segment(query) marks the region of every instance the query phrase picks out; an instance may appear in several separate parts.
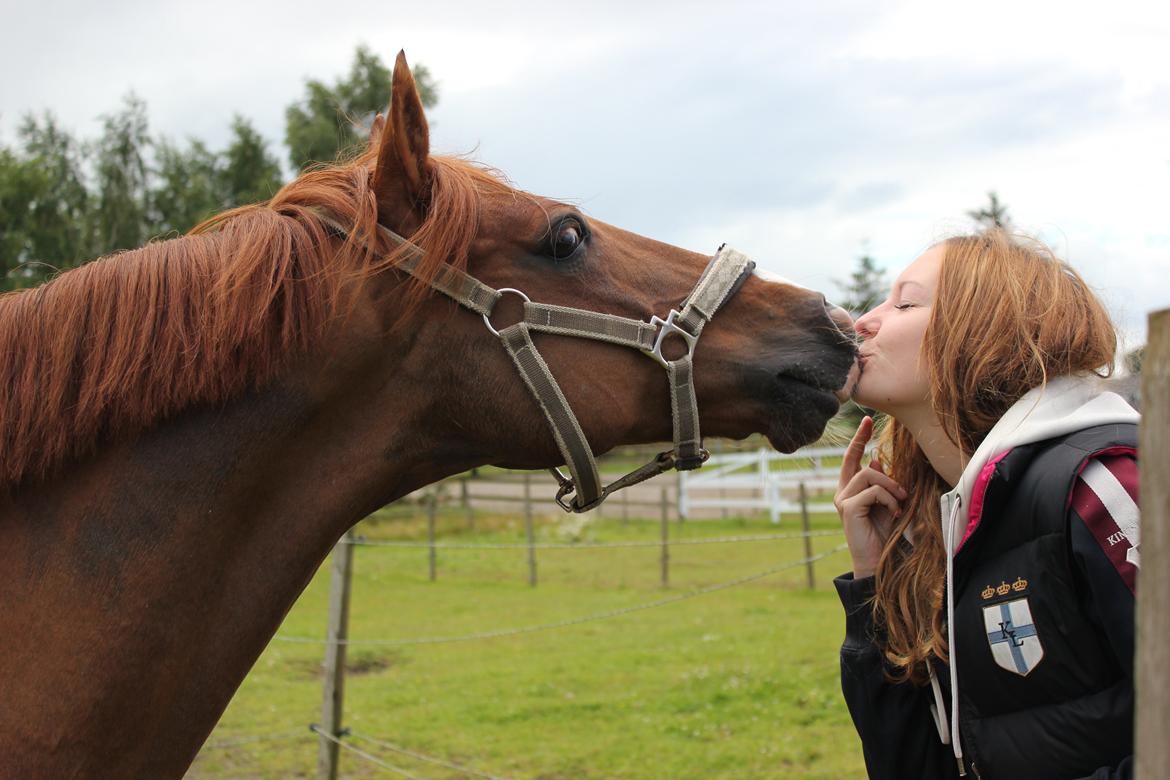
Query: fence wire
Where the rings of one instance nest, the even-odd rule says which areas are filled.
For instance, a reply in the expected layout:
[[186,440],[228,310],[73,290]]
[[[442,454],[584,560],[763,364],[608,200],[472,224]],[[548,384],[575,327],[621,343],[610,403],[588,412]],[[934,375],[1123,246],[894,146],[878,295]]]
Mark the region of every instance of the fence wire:
[[354,738],[368,742],[380,748],[401,754],[422,762],[430,763],[468,775],[486,780],[509,780],[508,778],[481,772],[431,756],[406,749],[398,745],[361,734],[350,730],[349,735]]
[[316,725],[311,725],[310,730],[343,749],[353,753],[379,767],[389,772],[411,780],[426,780],[426,778],[414,774],[402,768],[388,763],[352,745],[346,743],[334,736],[319,729]]
[[400,548],[473,549],[602,549],[648,547],[661,548],[664,543],[670,546],[758,542],[841,535],[842,530],[825,530],[821,531],[797,532],[780,534],[715,537],[701,539],[641,541],[585,543],[463,543],[385,540],[371,540],[364,537],[343,538],[341,542],[354,546]]
[[249,744],[268,741],[280,741],[303,736],[303,729],[297,729],[261,735],[253,735],[230,739],[207,741],[200,750],[211,750],[224,749]]
[[356,639],[334,640],[300,636],[276,635],[272,640],[295,643],[326,645],[331,644],[342,644],[352,646],[405,646],[443,644],[505,637],[537,632],[598,621],[671,604],[748,583],[789,569],[819,561],[847,548],[847,544],[841,544],[823,553],[777,566],[761,572],[689,591],[685,593],[648,603],[551,623],[517,628],[482,632],[459,636],[394,639]]

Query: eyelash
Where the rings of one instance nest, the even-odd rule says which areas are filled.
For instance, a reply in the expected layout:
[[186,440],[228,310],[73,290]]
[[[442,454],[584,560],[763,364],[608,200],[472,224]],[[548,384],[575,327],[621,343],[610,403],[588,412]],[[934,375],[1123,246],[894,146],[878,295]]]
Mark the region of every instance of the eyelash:
[[900,310],[906,310],[913,307],[913,304],[909,303],[899,304],[894,306],[895,309]]

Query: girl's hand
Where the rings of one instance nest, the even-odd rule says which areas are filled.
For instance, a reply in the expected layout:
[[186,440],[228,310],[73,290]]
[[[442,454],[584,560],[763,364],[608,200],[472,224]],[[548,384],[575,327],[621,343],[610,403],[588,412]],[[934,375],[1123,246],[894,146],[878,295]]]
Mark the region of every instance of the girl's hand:
[[879,461],[875,459],[866,467],[861,466],[865,447],[873,433],[873,419],[867,416],[863,418],[845,453],[840,474],[839,487],[834,499],[835,506],[841,518],[853,563],[854,578],[859,579],[873,575],[883,547],[889,536],[894,519],[900,515],[907,492],[885,473]]

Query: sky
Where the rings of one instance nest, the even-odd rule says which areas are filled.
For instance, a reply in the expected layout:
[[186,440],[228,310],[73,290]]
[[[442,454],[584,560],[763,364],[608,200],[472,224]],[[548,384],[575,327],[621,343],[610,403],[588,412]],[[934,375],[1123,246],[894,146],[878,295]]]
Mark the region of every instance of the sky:
[[1116,317],[1127,349],[1144,343],[1147,313],[1170,306],[1170,3],[1117,0],[1108,3],[897,0],[794,2],[456,2],[227,2],[4,0],[0,39],[0,142],[14,144],[16,123],[25,112],[48,110],[80,137],[97,135],[100,115],[116,110],[130,90],[147,102],[152,132],[179,141],[192,136],[222,148],[234,113],[248,117],[283,159],[284,108],[302,97],[307,77],[331,82],[347,71],[357,45],[366,44],[389,64],[402,48],[412,64],[425,64],[438,82],[441,102],[430,112],[432,152],[467,154],[501,170],[521,189],[576,202],[594,218],[707,254],[726,241],[770,270],[835,297],[863,252],[875,258],[890,280],[932,242],[973,228],[965,212],[985,205],[989,190],[1000,195],[1017,227],[1043,239],[1087,278]]

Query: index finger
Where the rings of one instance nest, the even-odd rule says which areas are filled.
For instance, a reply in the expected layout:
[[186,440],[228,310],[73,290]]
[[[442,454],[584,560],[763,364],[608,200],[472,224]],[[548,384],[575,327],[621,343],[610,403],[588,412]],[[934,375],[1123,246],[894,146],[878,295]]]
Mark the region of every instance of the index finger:
[[838,491],[843,490],[852,477],[859,471],[865,447],[872,435],[873,425],[873,418],[865,415],[860,423],[845,452],[842,463]]

